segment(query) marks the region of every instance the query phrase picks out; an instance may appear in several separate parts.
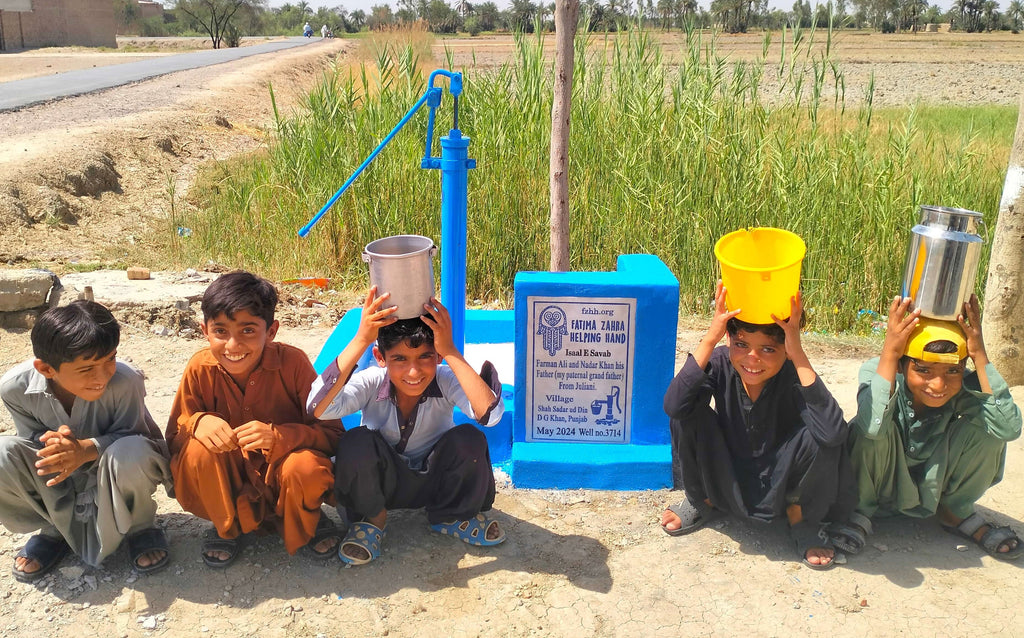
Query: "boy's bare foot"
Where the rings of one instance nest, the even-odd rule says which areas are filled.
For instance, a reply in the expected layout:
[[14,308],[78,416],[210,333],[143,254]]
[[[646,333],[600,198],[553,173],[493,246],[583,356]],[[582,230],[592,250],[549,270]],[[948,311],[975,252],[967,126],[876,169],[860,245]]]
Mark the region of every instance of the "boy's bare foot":
[[32,574],[40,570],[42,566],[37,560],[24,556],[19,556],[15,558],[15,569],[25,574]]
[[163,550],[152,550],[145,553],[138,557],[135,562],[136,566],[144,568],[157,564],[165,557],[169,554]]

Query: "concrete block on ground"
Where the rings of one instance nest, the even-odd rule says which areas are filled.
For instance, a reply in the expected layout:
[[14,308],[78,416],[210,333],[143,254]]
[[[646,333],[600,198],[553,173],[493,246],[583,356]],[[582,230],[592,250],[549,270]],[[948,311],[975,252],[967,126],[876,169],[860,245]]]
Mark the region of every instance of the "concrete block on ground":
[[0,312],[7,312],[27,310],[46,306],[51,288],[59,285],[59,281],[55,274],[49,271],[41,269],[17,269],[13,270],[0,270]]

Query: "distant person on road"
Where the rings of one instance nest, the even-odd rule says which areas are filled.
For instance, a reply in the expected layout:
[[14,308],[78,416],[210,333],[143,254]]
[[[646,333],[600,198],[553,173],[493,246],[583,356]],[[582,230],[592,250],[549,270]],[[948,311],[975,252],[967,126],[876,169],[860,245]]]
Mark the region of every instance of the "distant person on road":
[[329,33],[330,33],[328,26],[325,24],[322,25],[321,32],[322,38],[327,38]]
[[[663,511],[661,526],[668,535],[690,534],[727,513],[749,521],[770,522],[785,516],[800,562],[814,570],[830,569],[836,564],[834,548],[822,532],[822,520],[844,520],[853,507],[853,479],[844,450],[848,429],[840,407],[812,367],[802,347],[800,336],[803,309],[800,294],[790,299],[791,314],[786,320],[773,317],[773,324],[752,324],[736,318],[742,309],[727,310],[725,288],[719,280],[716,287],[714,316],[708,331],[668,387],[663,406],[670,419],[674,468],[687,498]],[[726,346],[716,345],[725,336]]]
[[313,30],[311,26],[308,22],[306,22],[303,28],[303,33],[304,37],[311,37],[313,33]]
[[[975,511],[975,504],[987,489],[1002,479],[1008,442],[1020,437],[1023,419],[1004,380],[988,359],[981,329],[981,313],[977,297],[973,294],[954,323],[921,317],[919,310],[911,310],[912,299],[897,297],[892,301],[881,355],[861,365],[857,416],[851,421],[850,444],[852,462],[858,489],[858,504],[849,521],[828,528],[834,544],[850,553],[858,553],[872,530],[871,518],[876,515],[902,515],[921,518],[937,515],[943,530],[971,541],[999,560],[1017,560],[1024,551],[1024,543],[1011,528],[990,523]],[[968,357],[974,362],[974,371],[965,371]]]
[[13,575],[18,582],[33,583],[47,575],[69,551],[96,568],[126,540],[133,569],[142,574],[165,568],[169,561],[168,544],[163,531],[155,526],[156,504],[153,496],[158,484],[169,490],[171,479],[167,447],[144,402],[145,392],[142,373],[116,358],[121,329],[109,310],[95,302],[83,300],[44,311],[30,332],[34,357],[15,367],[0,379],[0,397],[15,423],[16,435],[0,437],[0,523],[15,533],[38,531],[14,558]]

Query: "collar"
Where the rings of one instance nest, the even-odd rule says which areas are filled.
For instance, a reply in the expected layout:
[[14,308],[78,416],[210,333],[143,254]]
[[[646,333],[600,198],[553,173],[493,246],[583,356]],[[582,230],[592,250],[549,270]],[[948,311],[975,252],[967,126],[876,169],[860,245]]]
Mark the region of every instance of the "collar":
[[51,395],[53,394],[50,388],[48,379],[32,366],[31,365],[25,394],[42,394]]

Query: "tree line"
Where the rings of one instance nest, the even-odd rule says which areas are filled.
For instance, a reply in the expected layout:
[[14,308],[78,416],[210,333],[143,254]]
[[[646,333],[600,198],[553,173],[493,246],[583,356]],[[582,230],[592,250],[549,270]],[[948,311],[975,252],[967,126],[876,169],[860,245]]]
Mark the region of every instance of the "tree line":
[[[500,9],[494,1],[473,3],[466,0],[400,0],[372,5],[370,10],[318,7],[305,0],[270,8],[265,0],[169,0],[162,17],[140,20],[136,0],[113,0],[123,33],[156,36],[207,34],[216,45],[236,46],[243,35],[299,35],[307,21],[318,35],[323,24],[334,34],[379,30],[419,21],[431,32],[446,34],[515,31],[531,33],[538,29],[554,32],[554,3],[511,0],[510,6]],[[717,28],[730,33],[809,26],[874,30],[889,33],[924,30],[927,24],[948,23],[954,31],[975,32],[1006,30],[1017,34],[1024,26],[1024,0],[1009,0],[1005,11],[997,0],[955,0],[949,11],[925,0],[838,0],[812,5],[810,0],[795,0],[790,11],[768,7],[768,0],[712,0],[704,7],[695,0],[582,0],[586,29],[596,32],[617,31],[640,23],[645,27],[672,30],[686,27]]]

